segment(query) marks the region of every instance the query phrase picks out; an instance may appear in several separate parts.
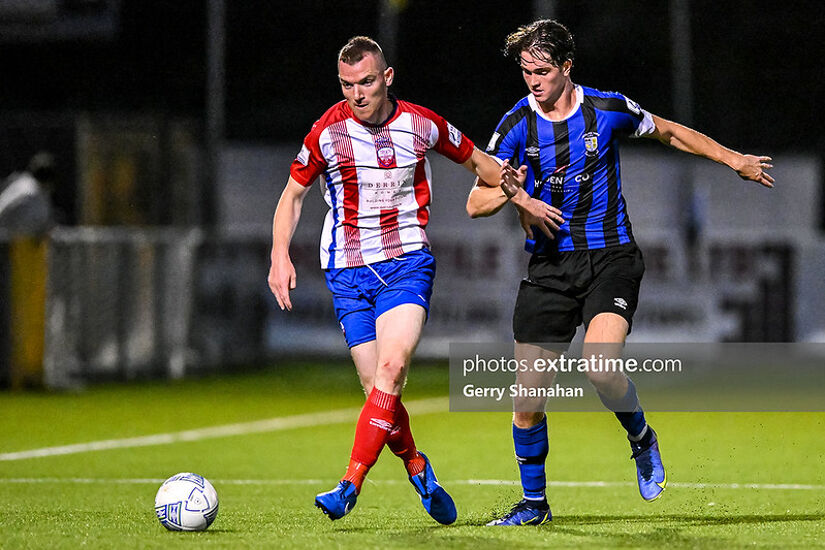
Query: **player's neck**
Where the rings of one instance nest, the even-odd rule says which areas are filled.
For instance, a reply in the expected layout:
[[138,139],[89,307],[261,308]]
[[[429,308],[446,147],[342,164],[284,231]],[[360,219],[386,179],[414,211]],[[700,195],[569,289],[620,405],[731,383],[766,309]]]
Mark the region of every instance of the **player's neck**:
[[367,125],[374,126],[381,126],[391,118],[395,110],[396,104],[391,97],[387,97],[381,106],[369,120],[363,120],[359,118],[358,120]]
[[568,80],[565,86],[557,97],[552,97],[544,102],[536,102],[542,112],[548,119],[553,120],[560,121],[568,118],[577,107],[576,89],[572,81]]

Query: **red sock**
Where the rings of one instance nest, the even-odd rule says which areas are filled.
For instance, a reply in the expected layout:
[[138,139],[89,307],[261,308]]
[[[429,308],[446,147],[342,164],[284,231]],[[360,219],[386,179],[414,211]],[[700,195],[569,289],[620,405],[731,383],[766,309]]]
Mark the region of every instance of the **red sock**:
[[393,453],[404,461],[405,468],[410,476],[414,476],[424,470],[426,463],[423,457],[418,453],[410,427],[409,416],[407,411],[403,404],[399,401],[396,411],[395,418],[395,424],[391,433],[387,441],[387,445]]
[[353,482],[359,494],[365,477],[370,468],[374,465],[389,436],[394,424],[395,416],[400,397],[373,388],[362,410],[356,427],[355,438],[348,469],[343,479]]

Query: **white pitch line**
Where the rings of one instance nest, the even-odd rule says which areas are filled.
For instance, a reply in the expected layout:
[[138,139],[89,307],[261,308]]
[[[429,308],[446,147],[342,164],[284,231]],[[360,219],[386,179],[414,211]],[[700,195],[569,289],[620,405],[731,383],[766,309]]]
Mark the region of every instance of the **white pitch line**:
[[[257,433],[280,431],[292,429],[354,422],[362,411],[359,407],[331,411],[279,417],[250,422],[222,425],[198,429],[128,438],[102,440],[68,445],[47,447],[0,454],[0,461],[11,461],[98,451],[159,445]],[[411,414],[421,415],[448,411],[448,399],[442,397],[405,402],[405,406]]]
[[[165,479],[143,478],[49,478],[0,478],[0,484],[109,484],[161,484]],[[825,485],[797,484],[719,483],[669,482],[668,486],[672,488],[697,489],[721,489],[740,490],[744,489],[757,490],[808,490],[821,491],[825,490]],[[262,486],[283,485],[323,485],[336,482],[333,478],[325,479],[239,479],[213,480],[213,485],[258,485]],[[635,486],[634,482],[596,481],[548,481],[548,487],[563,487],[567,488],[594,487],[602,488]],[[467,480],[453,480],[445,483],[449,485],[474,485],[519,486],[519,482],[515,480],[499,480],[491,479],[483,480],[469,479]],[[368,480],[369,484],[388,485],[407,484],[406,480]]]

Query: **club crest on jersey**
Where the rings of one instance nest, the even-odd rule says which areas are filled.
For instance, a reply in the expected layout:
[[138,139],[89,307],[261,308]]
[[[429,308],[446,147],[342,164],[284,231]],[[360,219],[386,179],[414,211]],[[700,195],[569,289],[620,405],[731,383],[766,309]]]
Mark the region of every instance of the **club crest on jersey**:
[[375,140],[375,145],[378,163],[381,168],[389,168],[393,166],[396,161],[394,148],[391,140],[382,136],[378,136]]
[[588,156],[594,156],[598,154],[598,140],[599,132],[589,132],[584,134],[583,138],[586,154]]

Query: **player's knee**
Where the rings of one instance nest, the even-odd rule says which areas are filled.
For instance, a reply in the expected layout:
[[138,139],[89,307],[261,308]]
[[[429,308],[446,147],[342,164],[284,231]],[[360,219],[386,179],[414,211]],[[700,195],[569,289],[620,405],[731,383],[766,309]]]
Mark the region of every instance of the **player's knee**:
[[382,381],[392,384],[395,387],[399,387],[403,386],[404,382],[406,367],[405,361],[401,358],[396,358],[392,357],[379,360],[378,366],[376,374],[376,379],[380,377]]
[[622,393],[621,391],[625,386],[624,381],[625,377],[623,373],[609,371],[603,372],[595,371],[587,371],[587,377],[591,384],[600,392],[604,394],[611,395],[618,393]]

